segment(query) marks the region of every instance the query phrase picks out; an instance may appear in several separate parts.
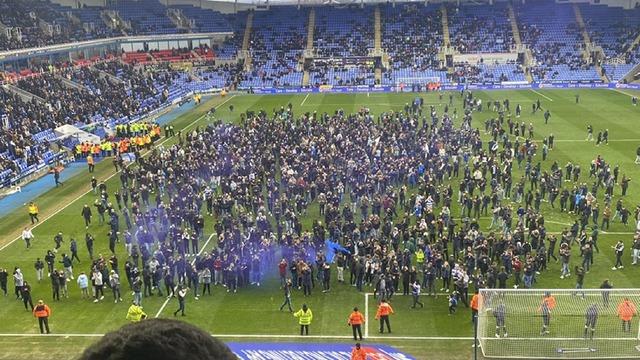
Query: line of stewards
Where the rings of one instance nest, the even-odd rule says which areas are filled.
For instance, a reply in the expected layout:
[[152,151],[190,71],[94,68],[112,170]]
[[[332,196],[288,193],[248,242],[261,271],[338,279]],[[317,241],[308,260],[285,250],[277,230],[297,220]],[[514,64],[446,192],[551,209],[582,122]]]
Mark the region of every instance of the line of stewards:
[[116,137],[120,138],[125,137],[131,137],[150,134],[160,130],[160,126],[156,123],[142,122],[135,122],[137,123],[115,125]]
[[147,133],[128,137],[122,137],[118,140],[103,140],[100,144],[96,144],[87,142],[77,144],[75,147],[75,153],[76,157],[81,157],[85,158],[89,156],[97,157],[102,156],[111,156],[117,153],[124,153],[129,152],[129,149],[138,150],[145,148],[149,148],[153,142],[160,138],[161,132],[160,126],[155,125]]

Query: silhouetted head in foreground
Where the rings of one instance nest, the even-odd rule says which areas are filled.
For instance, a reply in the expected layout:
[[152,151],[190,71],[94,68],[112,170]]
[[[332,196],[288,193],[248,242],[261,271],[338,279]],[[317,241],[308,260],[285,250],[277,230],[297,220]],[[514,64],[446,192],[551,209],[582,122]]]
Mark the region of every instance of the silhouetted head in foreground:
[[165,319],[151,319],[126,325],[116,331],[107,334],[100,340],[85,350],[79,360],[117,360],[140,359],[169,360],[238,360],[226,345],[202,330],[192,325],[180,321]]

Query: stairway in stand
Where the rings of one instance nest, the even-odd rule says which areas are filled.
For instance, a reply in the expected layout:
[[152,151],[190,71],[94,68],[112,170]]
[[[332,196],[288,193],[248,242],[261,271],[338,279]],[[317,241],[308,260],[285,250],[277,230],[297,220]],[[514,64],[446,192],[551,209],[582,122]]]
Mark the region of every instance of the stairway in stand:
[[[508,11],[513,37],[517,47],[520,48],[522,47],[522,40],[520,34],[516,15],[512,5],[508,3]],[[531,74],[526,67],[524,67],[525,77],[528,82],[530,83],[534,82]]]
[[[444,47],[447,48],[451,47],[450,33],[449,31],[448,20],[448,16],[447,9],[445,5],[442,5],[440,8],[443,33],[443,37]],[[447,67],[448,73],[452,74],[454,71],[454,67]]]
[[[307,28],[307,40],[306,51],[311,52],[313,51],[314,34],[315,28],[315,9],[311,8],[309,15],[308,23]],[[305,69],[303,74],[302,85],[304,86],[308,86],[310,82],[310,72]],[[304,56],[303,59],[304,62]]]
[[[573,7],[577,24],[582,35],[585,48],[583,52],[583,57],[587,62],[591,62],[591,57],[590,50],[592,46],[591,40],[584,21],[580,8],[577,4],[574,4]],[[601,66],[597,62],[595,67],[602,80],[605,82],[609,82],[609,81]]]
[[[374,45],[376,52],[376,54],[380,54],[382,52],[381,25],[381,14],[379,6],[376,6],[374,13]],[[382,80],[382,69],[376,66],[375,73],[375,78],[376,84],[381,84]]]
[[250,45],[250,40],[252,28],[253,16],[254,16],[253,12],[249,12],[247,19],[243,38],[242,47],[242,54],[244,54],[244,71],[251,71],[252,67],[252,60],[249,49]]

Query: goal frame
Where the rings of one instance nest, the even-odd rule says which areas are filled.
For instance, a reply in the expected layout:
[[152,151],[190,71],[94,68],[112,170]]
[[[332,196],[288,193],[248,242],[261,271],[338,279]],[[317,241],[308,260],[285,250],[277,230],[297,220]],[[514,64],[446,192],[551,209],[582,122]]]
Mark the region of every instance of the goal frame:
[[442,82],[439,77],[427,76],[422,77],[398,77],[394,84],[396,92],[404,92],[405,87],[410,89],[413,85],[420,85],[424,90],[428,84],[432,83],[433,84],[441,84]]
[[[487,306],[485,300],[498,293],[539,296],[541,301],[544,293],[549,292],[555,297],[562,296],[575,296],[579,294],[587,296],[597,296],[601,299],[604,292],[608,292],[610,297],[615,294],[618,298],[627,294],[632,295],[636,300],[640,299],[640,289],[625,288],[617,289],[586,289],[565,288],[561,289],[479,289],[479,297],[478,314],[475,322],[474,343],[481,351],[483,358],[510,359],[518,359],[583,358],[579,357],[565,356],[565,354],[590,352],[595,353],[596,349],[585,347],[583,338],[569,337],[560,337],[520,338],[495,338],[489,329],[488,319],[493,318],[492,309]],[[570,341],[576,344],[574,348],[559,349],[556,357],[544,356],[537,356],[533,354],[526,355],[510,355],[488,354],[486,350],[488,341],[513,341],[513,340],[554,341]],[[635,349],[639,352],[635,355],[611,354],[604,353],[583,357],[587,359],[615,359],[640,358],[640,312],[640,300],[634,303],[638,309],[638,313],[632,320],[632,327],[635,323],[635,337],[615,337],[597,338],[601,340],[617,342],[635,342]],[[614,299],[609,305],[616,306]],[[580,315],[581,323],[585,315]],[[506,317],[509,318],[509,310]]]

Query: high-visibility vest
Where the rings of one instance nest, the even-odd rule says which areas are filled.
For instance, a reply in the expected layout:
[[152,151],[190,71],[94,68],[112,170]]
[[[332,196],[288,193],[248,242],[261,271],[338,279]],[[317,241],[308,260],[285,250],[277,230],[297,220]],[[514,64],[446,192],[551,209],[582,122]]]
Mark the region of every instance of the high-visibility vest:
[[351,360],[366,360],[366,354],[364,350],[365,349],[359,348],[361,349],[354,348],[352,351],[351,356]]
[[626,300],[619,304],[617,311],[619,318],[624,321],[630,321],[636,313],[637,311],[635,305],[629,301]]
[[479,296],[478,294],[474,294],[471,300],[470,306],[472,310],[477,311],[478,311],[479,301]]
[[33,309],[33,313],[35,317],[39,318],[48,317],[50,316],[51,312],[50,308],[45,304],[41,305],[38,305]]
[[378,308],[376,316],[376,318],[380,318],[382,316],[387,316],[394,313],[393,309],[392,308],[389,303],[381,303]]
[[353,311],[349,317],[349,322],[348,320],[349,325],[360,325],[364,323],[365,321],[364,316],[358,311]]
[[38,214],[38,209],[37,205],[33,204],[34,205],[29,205],[28,210],[30,212],[28,213],[33,215]]
[[294,316],[299,318],[299,324],[302,325],[310,325],[313,318],[313,315],[311,310],[309,309],[308,308],[306,312],[301,309],[295,313]]
[[134,322],[138,322],[142,320],[143,316],[147,316],[146,315],[141,307],[137,305],[133,304],[129,307],[126,317],[126,319],[131,321]]

